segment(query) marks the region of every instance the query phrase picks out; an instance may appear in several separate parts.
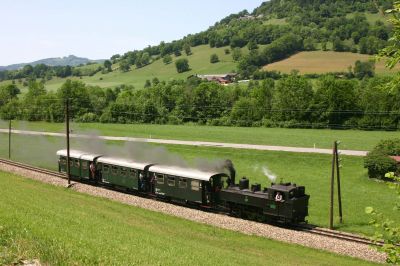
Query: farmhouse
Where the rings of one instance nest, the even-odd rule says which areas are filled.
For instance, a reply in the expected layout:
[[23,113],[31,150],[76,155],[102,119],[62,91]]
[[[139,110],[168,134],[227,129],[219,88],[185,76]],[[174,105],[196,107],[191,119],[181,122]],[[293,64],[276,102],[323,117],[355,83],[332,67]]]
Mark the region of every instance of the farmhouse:
[[197,77],[204,80],[213,81],[217,82],[221,84],[227,84],[232,83],[237,75],[236,73],[228,73],[226,74],[218,74],[200,75],[194,75]]

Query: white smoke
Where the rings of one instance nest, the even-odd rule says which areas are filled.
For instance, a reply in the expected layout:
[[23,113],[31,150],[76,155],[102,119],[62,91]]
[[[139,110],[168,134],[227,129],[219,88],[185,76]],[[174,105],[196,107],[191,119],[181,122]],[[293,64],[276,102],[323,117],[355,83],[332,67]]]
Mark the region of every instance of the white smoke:
[[269,170],[267,166],[263,166],[262,169],[262,171],[267,178],[268,176],[268,178],[271,182],[275,182],[277,178],[277,174],[276,176],[270,169]]

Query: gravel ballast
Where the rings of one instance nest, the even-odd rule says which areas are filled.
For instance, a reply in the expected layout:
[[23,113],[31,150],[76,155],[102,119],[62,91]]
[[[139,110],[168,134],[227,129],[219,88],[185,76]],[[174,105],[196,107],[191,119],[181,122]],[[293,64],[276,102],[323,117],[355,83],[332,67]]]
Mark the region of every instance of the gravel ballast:
[[[284,242],[297,244],[308,247],[324,250],[335,253],[358,258],[375,262],[385,262],[386,255],[377,251],[368,245],[341,240],[299,231],[290,230],[269,225],[240,219],[220,214],[206,212],[179,206],[163,202],[122,193],[107,189],[79,183],[74,183],[71,189],[83,193],[106,198],[126,204],[187,219],[193,221],[211,225],[222,228],[250,235],[254,235]],[[65,187],[67,185],[67,181],[53,176],[22,169],[4,164],[0,163],[0,170],[10,172],[53,185]]]

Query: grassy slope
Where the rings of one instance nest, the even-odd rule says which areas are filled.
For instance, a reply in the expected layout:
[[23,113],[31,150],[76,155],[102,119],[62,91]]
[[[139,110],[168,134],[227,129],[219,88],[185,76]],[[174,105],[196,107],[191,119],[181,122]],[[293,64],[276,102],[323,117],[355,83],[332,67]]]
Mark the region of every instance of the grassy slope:
[[[207,161],[212,163],[229,158],[234,162],[239,177],[245,176],[249,177],[252,183],[257,182],[269,187],[269,182],[262,172],[262,167],[267,167],[278,176],[278,181],[282,178],[286,181],[290,181],[306,187],[306,192],[311,194],[309,223],[328,226],[329,192],[329,186],[331,166],[331,156],[327,155],[256,151],[214,148],[177,146],[169,145],[162,148],[158,145],[137,145],[133,144],[127,145],[120,142],[99,142],[92,140],[85,140],[81,141],[73,140],[71,146],[73,148],[119,156],[140,158],[165,163],[167,159],[174,162],[186,160],[195,166],[199,164],[204,165]],[[367,178],[366,171],[363,167],[363,158],[343,156],[342,181],[342,188],[345,223],[338,227],[343,230],[366,233],[372,233],[372,227],[368,225],[369,217],[364,212],[365,207],[374,206],[397,222],[400,222],[400,213],[393,212],[392,207],[396,197],[392,190],[388,189],[385,184],[376,182]],[[13,136],[13,159],[44,167],[55,169],[57,165],[56,151],[65,147],[65,141],[61,138],[26,136]],[[7,139],[5,134],[0,134],[0,157],[6,157],[8,153]],[[152,155],[146,157],[142,154]]]
[[[224,50],[226,48],[211,48],[207,45],[201,45],[203,46],[193,47],[192,50],[193,54],[189,56],[183,55],[178,58],[188,58],[190,67],[194,70],[178,74],[176,70],[175,64],[174,62],[168,65],[165,65],[162,60],[158,60],[148,66],[138,69],[134,69],[126,73],[122,73],[117,70],[111,73],[105,74],[98,73],[92,77],[84,77],[80,80],[91,85],[98,85],[102,87],[112,87],[124,84],[133,85],[137,88],[142,88],[148,78],[150,80],[155,77],[167,81],[173,79],[184,79],[193,74],[217,74],[230,72],[236,69],[236,64],[233,60],[231,55],[225,55]],[[66,79],[54,79],[46,83],[46,89],[53,90],[58,89],[65,80]],[[215,53],[219,56],[220,62],[215,64],[209,63],[210,55]],[[174,56],[174,61],[177,59]]]
[[[314,51],[310,52],[300,52],[284,60],[270,64],[265,66],[264,69],[269,71],[274,70],[289,74],[294,69],[299,70],[301,74],[335,72],[347,72],[349,66],[353,66],[357,60],[364,61],[368,61],[373,56],[347,52],[319,51]],[[376,62],[376,73],[381,74],[391,74],[400,70],[400,66],[392,70],[385,69],[384,61]]]
[[0,264],[11,264],[21,259],[39,258],[41,262],[48,262],[54,265],[131,265],[135,264],[158,265],[186,265],[190,264],[215,265],[265,265],[266,261],[275,265],[309,264],[314,265],[350,265],[369,264],[362,261],[298,246],[285,244],[257,237],[248,236],[129,206],[81,194],[0,172],[0,251]]
[[[399,137],[399,132],[378,131],[340,130],[316,129],[296,129],[274,128],[252,128],[230,127],[222,127],[187,125],[162,125],[140,124],[102,124],[98,123],[88,124],[82,124],[72,123],[71,127],[75,133],[86,133],[91,132],[99,135],[122,136],[127,136],[149,138],[191,140],[222,142],[254,144],[274,145],[304,147],[314,147],[314,143],[317,148],[331,148],[333,141],[338,140],[342,142],[340,149],[366,150],[370,150],[382,139]],[[64,124],[60,124],[40,122],[27,122],[13,121],[13,128],[17,129],[43,131],[60,132],[64,132]],[[8,128],[8,123],[0,121],[0,128]]]

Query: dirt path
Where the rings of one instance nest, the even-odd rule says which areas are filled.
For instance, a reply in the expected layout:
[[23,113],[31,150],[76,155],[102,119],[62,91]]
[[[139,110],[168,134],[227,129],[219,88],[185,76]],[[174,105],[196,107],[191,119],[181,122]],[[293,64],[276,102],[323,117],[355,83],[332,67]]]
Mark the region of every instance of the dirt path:
[[[332,150],[330,149],[311,148],[299,147],[275,146],[265,145],[248,144],[226,143],[215,142],[197,141],[170,140],[164,139],[151,139],[143,138],[127,137],[105,136],[96,136],[97,138],[105,140],[123,141],[132,142],[142,142],[162,144],[185,145],[189,146],[212,147],[223,148],[246,149],[252,150],[275,151],[293,152],[300,153],[332,154]],[[30,135],[55,136],[56,137],[65,137],[65,134],[61,133],[32,131],[18,130],[12,131],[13,134]],[[340,150],[341,155],[360,156],[366,156],[367,151],[348,150]],[[74,134],[69,135],[73,138],[94,138],[94,135]],[[8,133],[8,129],[0,129],[0,133]]]

